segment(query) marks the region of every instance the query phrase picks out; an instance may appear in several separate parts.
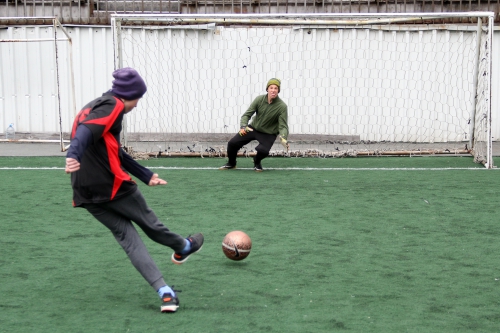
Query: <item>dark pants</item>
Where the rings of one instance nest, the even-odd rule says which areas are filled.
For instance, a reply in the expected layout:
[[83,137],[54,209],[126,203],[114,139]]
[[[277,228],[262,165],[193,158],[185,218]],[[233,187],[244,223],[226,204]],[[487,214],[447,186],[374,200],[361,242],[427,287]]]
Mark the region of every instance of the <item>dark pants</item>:
[[238,133],[229,141],[227,146],[228,162],[233,165],[236,165],[236,157],[239,150],[245,145],[254,140],[258,141],[259,143],[256,147],[257,154],[254,158],[254,163],[259,164],[264,158],[268,156],[271,149],[276,139],[277,135],[264,133],[254,130],[245,134],[247,135],[242,136]]
[[84,206],[93,216],[110,230],[117,241],[125,251],[133,265],[155,290],[163,286],[163,277],[154,261],[151,257],[137,231],[132,223],[133,220],[145,233],[149,238],[158,243],[171,248],[176,252],[180,252],[185,247],[185,238],[177,234],[172,232],[160,222],[155,214],[148,206],[141,192],[137,189],[134,193],[112,201],[96,204],[85,204]]

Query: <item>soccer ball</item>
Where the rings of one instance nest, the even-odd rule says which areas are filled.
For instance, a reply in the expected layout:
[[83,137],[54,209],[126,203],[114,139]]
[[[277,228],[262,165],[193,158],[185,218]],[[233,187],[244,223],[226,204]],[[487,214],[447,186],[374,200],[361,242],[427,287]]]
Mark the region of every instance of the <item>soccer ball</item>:
[[242,231],[230,231],[224,238],[222,244],[222,250],[226,257],[232,260],[239,261],[245,259],[250,253],[252,245],[252,241],[248,235]]

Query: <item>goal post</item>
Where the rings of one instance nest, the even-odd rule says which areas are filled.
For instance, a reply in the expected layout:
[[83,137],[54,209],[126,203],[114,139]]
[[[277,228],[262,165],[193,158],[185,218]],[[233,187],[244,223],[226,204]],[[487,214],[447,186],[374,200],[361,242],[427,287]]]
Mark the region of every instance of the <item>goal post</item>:
[[[279,144],[273,147],[272,154],[285,156],[351,156],[472,154],[476,162],[492,169],[491,124],[491,48],[494,12],[467,12],[463,13],[325,14],[149,15],[114,14],[111,19],[115,56],[115,68],[135,67],[144,77],[149,89],[135,111],[127,115],[124,131],[124,144],[131,149],[151,155],[224,156],[226,143],[238,130],[240,118],[255,97],[265,93],[265,83],[274,76],[282,81],[280,96],[288,105],[291,150],[285,153]],[[240,152],[249,155],[255,153],[254,146],[250,145]]]

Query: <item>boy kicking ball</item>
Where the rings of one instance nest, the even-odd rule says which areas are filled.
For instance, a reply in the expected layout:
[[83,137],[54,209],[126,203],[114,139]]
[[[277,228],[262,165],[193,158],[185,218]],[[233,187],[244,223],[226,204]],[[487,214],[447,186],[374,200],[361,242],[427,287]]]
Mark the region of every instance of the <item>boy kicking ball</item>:
[[131,68],[122,68],[113,72],[114,78],[112,88],[101,96],[88,103],[77,115],[74,121],[71,137],[71,144],[66,156],[66,173],[71,173],[71,182],[73,190],[73,206],[84,208],[100,222],[111,231],[115,239],[122,247],[133,265],[157,293],[162,300],[161,312],[176,312],[179,306],[179,300],[175,290],[166,283],[162,274],[148,252],[133,223],[140,227],[150,239],[174,250],[171,258],[172,262],[179,265],[184,263],[192,254],[198,252],[202,247],[205,238],[200,232],[185,238],[169,230],[148,206],[137,185],[128,173],[149,186],[166,185],[167,182],[151,171],[138,163],[121,148],[120,139],[123,116],[136,107],[139,100],[147,91],[146,84],[137,71]]

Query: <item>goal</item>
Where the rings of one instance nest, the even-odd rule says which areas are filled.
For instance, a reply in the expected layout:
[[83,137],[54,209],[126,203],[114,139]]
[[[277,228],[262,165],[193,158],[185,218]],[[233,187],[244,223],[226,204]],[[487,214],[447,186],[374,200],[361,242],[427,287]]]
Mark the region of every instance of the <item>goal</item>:
[[[123,141],[129,149],[151,156],[224,156],[227,142],[238,130],[240,118],[255,97],[265,93],[265,84],[272,77],[280,78],[282,83],[280,96],[288,105],[290,151],[286,152],[275,143],[271,154],[279,156],[319,156],[323,157],[401,155],[455,155],[472,154],[476,162],[492,169],[491,124],[491,45],[494,14],[489,12],[470,12],[466,13],[344,14],[132,15],[111,15],[115,55],[115,68],[134,67],[144,76],[149,89],[135,111],[126,116]],[[248,145],[239,154],[254,155],[254,146]]]

